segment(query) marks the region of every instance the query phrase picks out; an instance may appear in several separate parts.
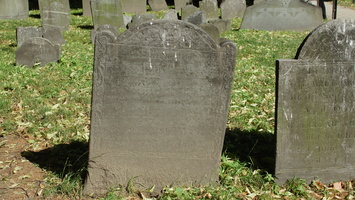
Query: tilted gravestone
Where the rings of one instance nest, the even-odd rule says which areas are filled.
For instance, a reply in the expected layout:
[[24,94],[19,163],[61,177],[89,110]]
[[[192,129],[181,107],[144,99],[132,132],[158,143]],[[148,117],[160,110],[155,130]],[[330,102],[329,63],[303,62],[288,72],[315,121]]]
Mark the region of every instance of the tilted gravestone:
[[220,6],[221,10],[221,18],[224,19],[230,19],[238,17],[243,17],[246,7],[246,1],[244,0],[226,0],[222,2]]
[[201,10],[198,9],[200,8],[198,8],[193,5],[188,5],[181,8],[181,20],[184,20],[191,15]]
[[277,61],[277,99],[276,122],[277,148],[275,174],[279,183],[283,183],[288,179],[295,177],[303,178],[308,180],[319,179],[324,183],[330,183],[334,181],[354,179],[355,153],[355,74],[355,19],[342,19],[328,22],[310,33],[299,50],[297,59]]
[[178,11],[174,10],[175,9],[172,9],[168,10],[168,11],[164,13],[164,15],[163,19],[168,20],[178,20]]
[[294,30],[296,31],[311,30],[323,23],[323,20],[321,8],[307,3],[302,0],[270,0],[248,7],[245,11],[243,19],[241,26],[241,29],[273,30]]
[[57,62],[60,58],[61,54],[59,45],[53,45],[48,39],[39,37],[34,37],[36,38],[31,38],[29,39],[20,46],[16,52],[16,65],[25,65],[29,67],[32,67],[37,64],[40,66],[43,66],[50,62]]
[[69,0],[39,0],[39,4],[42,22],[42,27],[46,29],[52,27],[56,27],[60,28],[61,31],[65,31],[69,29],[70,21],[70,13]]
[[206,14],[206,19],[207,21],[213,19],[219,19],[218,10],[217,0],[204,0],[199,2],[199,6],[200,10],[205,12]]
[[118,185],[126,186],[130,182],[136,183],[137,189],[146,188],[153,186],[158,190],[167,185],[190,185],[207,184],[218,180],[218,172],[227,116],[236,55],[236,48],[234,43],[228,41],[218,44],[205,32],[198,27],[183,21],[155,20],[140,25],[133,29],[129,29],[117,37],[107,32],[98,34],[96,38],[93,84],[92,110],[89,155],[88,175],[85,185],[85,193],[101,193],[113,186]]
[[124,25],[121,0],[92,0],[91,3],[92,17],[94,25],[94,29],[96,30],[101,26],[105,24],[108,24],[117,29],[122,26]]
[[1,0],[0,3],[0,19],[27,19],[27,18],[29,14],[29,5],[28,0]]
[[148,0],[148,3],[152,10],[153,11],[168,10],[168,8],[167,4],[165,0]]
[[143,13],[147,11],[146,4],[146,0],[121,0],[122,2],[122,9],[124,13]]
[[203,11],[199,11],[199,10],[194,13],[188,16],[188,17],[183,20],[186,21],[195,25],[198,25],[203,24],[207,22],[206,17],[206,13]]

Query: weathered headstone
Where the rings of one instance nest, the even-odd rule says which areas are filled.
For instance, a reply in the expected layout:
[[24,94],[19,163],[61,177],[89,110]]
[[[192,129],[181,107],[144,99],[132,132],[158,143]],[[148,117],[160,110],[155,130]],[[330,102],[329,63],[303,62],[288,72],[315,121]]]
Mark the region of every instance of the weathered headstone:
[[217,19],[213,20],[209,20],[208,23],[213,25],[217,27],[220,33],[221,33],[231,30],[231,20],[229,19]]
[[100,27],[105,24],[108,24],[117,29],[122,26],[124,26],[124,23],[122,9],[121,0],[92,0],[91,3],[92,17],[94,25],[94,29],[96,30]]
[[278,182],[283,183],[288,179],[295,177],[303,178],[308,180],[319,179],[324,183],[330,183],[334,181],[354,179],[355,175],[354,171],[355,163],[355,106],[354,102],[355,94],[355,19],[344,19],[331,21],[319,27],[309,34],[295,59],[287,60],[277,60],[277,96],[276,125],[277,143],[276,166],[275,172]]
[[315,6],[307,3],[302,0],[272,0],[270,1],[265,1],[256,5],[251,6],[246,9],[241,26],[241,29],[273,30],[294,30],[296,31],[311,30],[323,23],[323,20],[321,8]]
[[167,185],[185,185],[208,184],[218,179],[218,172],[227,116],[233,73],[235,67],[236,47],[232,42],[228,41],[218,44],[205,32],[198,27],[180,20],[171,21],[167,20],[156,20],[140,24],[137,28],[127,30],[116,38],[112,34],[104,33],[96,35],[95,60],[93,79],[92,111],[89,156],[88,175],[85,185],[85,193],[99,193],[106,192],[108,188],[117,185],[127,186],[128,182],[136,182],[137,189],[147,188],[155,185],[156,191]]
[[1,0],[0,3],[0,19],[27,19],[27,18],[29,14],[29,7],[28,0]]
[[122,9],[124,13],[143,13],[147,11],[146,4],[146,0],[121,0],[122,2]]
[[222,2],[220,6],[221,10],[221,18],[224,19],[230,19],[238,17],[243,17],[246,7],[246,1],[244,0],[226,0]]
[[16,65],[25,65],[29,67],[32,67],[37,64],[40,66],[43,66],[50,62],[57,62],[60,58],[61,53],[60,50],[60,46],[58,45],[53,45],[49,40],[44,38],[39,37],[37,38],[31,38],[29,39],[20,46],[16,52]]
[[168,8],[167,4],[165,0],[148,0],[148,3],[152,10],[153,11],[168,10]]
[[175,10],[180,11],[181,9],[182,8],[186,6],[187,5],[188,5],[192,4],[192,0],[174,0],[174,6]]
[[207,33],[213,38],[215,42],[219,43],[220,41],[220,34],[219,29],[215,26],[211,24],[206,23],[204,24],[200,24],[199,27],[205,31]]
[[141,14],[137,14],[133,16],[131,23],[128,24],[128,28],[131,28],[138,25],[148,21],[150,21],[158,19],[159,18],[155,15],[151,13],[145,13]]
[[198,11],[190,15],[186,18],[183,20],[186,21],[195,25],[198,25],[203,24],[207,22],[206,17],[206,13],[203,11]]
[[172,9],[168,10],[168,11],[164,13],[164,15],[163,19],[168,20],[178,20],[178,11],[174,10],[175,9]]
[[184,20],[191,15],[197,12],[198,10],[199,12],[199,8],[198,8],[193,5],[188,5],[181,8],[181,20]]
[[91,13],[90,0],[82,0],[83,14],[83,16],[91,16]]
[[42,22],[42,27],[45,29],[52,27],[56,27],[60,28],[61,32],[69,29],[70,19],[70,13],[69,0],[39,0],[39,4]]
[[16,29],[17,41],[17,46],[19,47],[28,40],[32,38],[36,38],[41,37],[48,39],[53,45],[58,45],[60,46],[65,43],[65,41],[61,32],[59,28],[55,27],[47,29],[43,29],[42,27],[19,27]]
[[204,0],[199,2],[199,6],[200,10],[205,12],[206,14],[206,19],[207,21],[213,19],[219,19],[218,11],[218,7],[217,2],[216,0]]

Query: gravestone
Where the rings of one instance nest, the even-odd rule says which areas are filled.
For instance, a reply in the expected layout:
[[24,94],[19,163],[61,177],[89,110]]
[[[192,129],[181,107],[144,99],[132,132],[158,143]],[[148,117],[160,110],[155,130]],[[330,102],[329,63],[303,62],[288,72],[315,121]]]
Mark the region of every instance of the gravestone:
[[19,47],[28,40],[32,38],[36,38],[41,37],[48,39],[53,45],[57,45],[62,46],[60,45],[65,44],[65,41],[61,32],[59,28],[55,27],[47,29],[43,29],[42,27],[18,27],[16,30],[17,46]]
[[207,33],[213,38],[215,42],[219,43],[221,41],[220,37],[220,33],[218,28],[215,26],[211,24],[207,23],[203,24],[200,24],[199,27],[205,31]]
[[175,9],[172,9],[168,10],[168,11],[164,13],[164,15],[163,19],[168,20],[178,20],[178,11],[174,10]]
[[131,23],[128,24],[128,28],[131,28],[148,21],[150,21],[158,19],[159,18],[155,15],[151,13],[145,13],[141,14],[137,14],[132,17],[132,19]]
[[121,0],[122,2],[122,11],[125,13],[143,13],[147,11],[146,4],[146,0]]
[[43,66],[50,62],[57,62],[60,58],[61,53],[60,50],[60,46],[58,45],[53,45],[48,39],[39,37],[34,37],[36,38],[31,38],[26,41],[17,49],[16,54],[16,65],[25,65],[29,67],[32,67],[37,64],[40,66]]
[[42,22],[42,27],[45,29],[52,27],[56,27],[60,28],[61,31],[65,31],[69,29],[70,19],[70,13],[69,0],[39,0],[39,4]]
[[206,17],[206,13],[203,11],[198,11],[190,15],[186,18],[183,20],[186,21],[195,25],[198,25],[203,24],[207,22]]
[[217,27],[220,33],[221,33],[231,30],[231,20],[229,19],[217,19],[213,20],[209,20],[208,23],[213,25]]
[[302,0],[271,0],[269,1],[265,1],[255,5],[248,7],[245,11],[243,19],[241,26],[241,29],[273,30],[292,30],[296,31],[311,30],[323,23],[323,20],[321,8],[307,3]]
[[206,14],[206,19],[207,21],[213,19],[219,19],[218,11],[218,7],[217,2],[216,0],[202,0],[204,1],[199,1],[199,6],[200,10],[205,12]]
[[181,9],[182,8],[186,6],[187,5],[188,5],[192,4],[192,0],[174,0],[174,6],[175,10],[180,11]]
[[295,177],[303,178],[309,181],[313,179],[320,179],[324,184],[342,180],[355,179],[354,169],[355,165],[355,106],[354,102],[355,94],[355,19],[342,19],[329,22],[319,27],[309,34],[295,59],[277,61],[277,97],[276,124],[277,146],[275,174],[278,182],[283,183],[288,179]]
[[29,14],[29,7],[28,0],[1,0],[0,3],[0,19],[27,19]]
[[199,12],[199,8],[198,8],[193,5],[188,5],[181,8],[181,20],[184,20],[191,15],[197,12],[198,10]]
[[169,10],[168,9],[168,8],[167,4],[165,0],[148,0],[148,3],[152,10],[153,11]]
[[104,193],[111,187],[117,185],[127,186],[131,179],[135,181],[137,189],[147,188],[155,185],[155,191],[167,185],[189,185],[210,184],[218,179],[218,172],[226,125],[231,87],[235,65],[236,51],[235,43],[228,41],[218,44],[205,32],[198,27],[180,20],[171,21],[167,20],[155,20],[140,25],[136,28],[127,30],[116,38],[112,34],[106,33],[98,34],[96,38],[93,83],[92,112],[89,154],[88,176],[85,185],[84,193]]
[[238,17],[242,18],[244,14],[246,7],[246,1],[244,0],[226,0],[222,2],[220,6],[221,10],[221,18],[224,19],[230,19]]
[[101,26],[105,24],[108,24],[117,29],[122,26],[124,26],[124,22],[122,10],[121,0],[92,0],[91,3],[92,17],[94,25],[94,29],[96,30]]
[[83,16],[91,16],[91,13],[90,0],[82,0],[83,14]]

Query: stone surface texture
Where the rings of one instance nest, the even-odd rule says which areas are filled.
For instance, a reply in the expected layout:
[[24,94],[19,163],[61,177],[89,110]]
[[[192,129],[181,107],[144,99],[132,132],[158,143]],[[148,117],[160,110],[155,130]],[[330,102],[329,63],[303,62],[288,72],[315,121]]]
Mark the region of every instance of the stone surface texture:
[[205,12],[206,14],[206,19],[207,21],[213,19],[219,19],[218,11],[218,7],[217,2],[216,0],[204,0],[199,2],[199,6],[200,10]]
[[233,18],[240,17],[240,18],[244,16],[244,14],[246,7],[246,1],[244,0],[226,0],[222,2],[220,6],[221,10],[221,18],[224,19],[231,19]]
[[42,27],[45,29],[53,27],[59,27],[61,31],[65,31],[69,29],[70,19],[70,11],[69,0],[39,0],[39,4],[42,22]]
[[29,5],[28,0],[1,0],[0,3],[0,19],[27,19],[29,14]]
[[241,29],[271,30],[292,30],[297,31],[312,30],[323,23],[323,20],[321,8],[310,4],[305,2],[301,0],[270,0],[248,7],[245,12],[241,26]]
[[147,11],[146,4],[146,0],[121,0],[122,2],[122,11],[125,13],[143,13]]
[[168,9],[168,8],[167,4],[165,0],[148,0],[148,3],[152,10],[153,11],[169,10]]
[[231,87],[233,79],[233,71],[235,67],[236,47],[230,40],[217,44],[208,34],[198,27],[183,21],[156,20],[139,25],[134,29],[129,29],[117,37],[107,33],[99,33],[96,38],[93,83],[92,110],[88,175],[85,185],[85,193],[101,193],[118,184],[125,186],[133,179],[140,184],[136,187],[149,188],[155,185],[155,191],[167,185],[191,185],[208,184],[218,180],[218,172],[227,118]]
[[354,102],[355,94],[355,53],[355,19],[344,19],[331,21],[319,27],[309,34],[301,46],[298,55],[295,59],[277,61],[277,85],[276,124],[277,146],[275,174],[278,182],[283,183],[288,179],[296,177],[308,180],[318,179],[325,184],[341,180],[350,180],[355,178],[354,170],[355,164],[355,133],[355,106]]
[[122,0],[92,0],[91,3],[92,17],[94,25],[94,29],[96,30],[101,26],[107,24],[108,24],[117,29],[122,26],[124,26],[124,22],[122,10],[122,3],[121,5]]

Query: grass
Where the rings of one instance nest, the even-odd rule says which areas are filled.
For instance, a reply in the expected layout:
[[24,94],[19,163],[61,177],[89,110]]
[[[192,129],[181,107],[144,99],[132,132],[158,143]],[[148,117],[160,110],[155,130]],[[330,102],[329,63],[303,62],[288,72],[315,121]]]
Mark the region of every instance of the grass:
[[[14,66],[16,46],[16,26],[40,26],[39,10],[30,11],[31,17],[26,20],[0,20],[0,28],[0,80],[0,136],[15,134],[27,139],[33,150],[41,150],[39,153],[35,151],[24,152],[23,156],[36,163],[48,173],[44,181],[46,188],[43,194],[48,199],[55,197],[78,199],[83,198],[81,191],[87,158],[87,142],[89,138],[92,73],[93,67],[94,47],[90,40],[90,31],[92,27],[91,18],[80,16],[81,9],[73,9],[71,17],[70,30],[64,33],[66,43],[62,47],[62,57],[58,63],[51,63],[43,67],[28,68],[21,66]],[[221,35],[236,43],[238,47],[237,59],[228,120],[226,138],[220,171],[220,184],[193,188],[171,187],[164,190],[161,199],[285,199],[331,198],[341,194],[349,198],[354,196],[353,185],[351,181],[345,182],[344,191],[336,191],[332,185],[327,186],[315,181],[310,185],[297,178],[289,180],[284,186],[276,184],[272,175],[273,165],[275,90],[275,60],[283,58],[294,58],[298,47],[309,32],[237,30],[242,20],[234,19],[232,25],[234,29]],[[132,196],[143,198],[141,193],[133,192],[126,195],[126,188],[119,187],[108,190],[105,196],[95,198],[108,199],[117,199]],[[48,158],[60,155],[57,159],[45,159],[38,155],[44,155]],[[43,149],[47,147],[51,147],[50,152]],[[345,3],[350,0],[343,0],[339,2]]]

